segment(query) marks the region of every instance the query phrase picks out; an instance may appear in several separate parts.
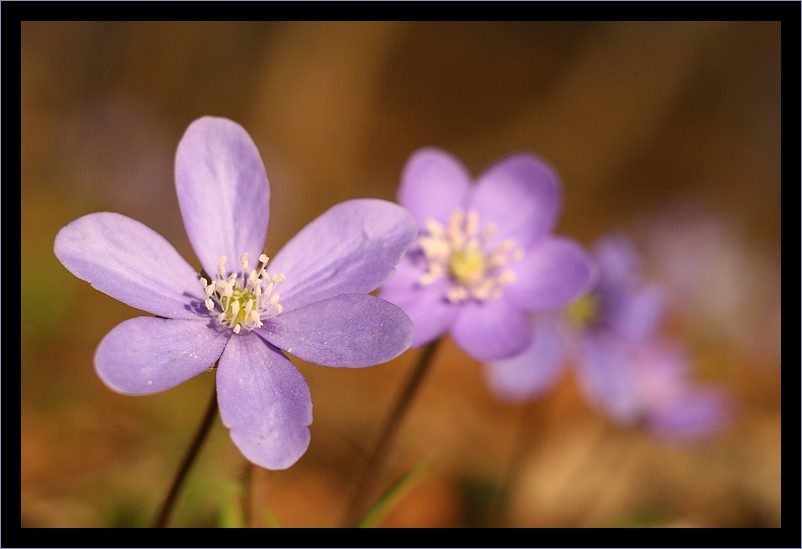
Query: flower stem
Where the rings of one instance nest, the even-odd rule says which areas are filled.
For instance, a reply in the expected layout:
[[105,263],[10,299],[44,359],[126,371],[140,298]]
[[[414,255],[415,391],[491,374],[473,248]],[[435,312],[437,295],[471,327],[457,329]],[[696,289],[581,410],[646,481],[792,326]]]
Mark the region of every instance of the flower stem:
[[431,363],[434,353],[442,339],[437,339],[425,347],[384,427],[382,434],[368,462],[361,478],[351,499],[342,523],[342,527],[353,527],[357,524],[364,513],[364,500],[371,491],[376,480],[376,475],[385,457],[396,432],[412,401]]
[[174,478],[170,489],[153,524],[153,528],[162,528],[166,527],[178,493],[186,477],[188,472],[209,432],[217,411],[216,384],[213,389],[211,398],[201,424],[198,429],[192,442]]

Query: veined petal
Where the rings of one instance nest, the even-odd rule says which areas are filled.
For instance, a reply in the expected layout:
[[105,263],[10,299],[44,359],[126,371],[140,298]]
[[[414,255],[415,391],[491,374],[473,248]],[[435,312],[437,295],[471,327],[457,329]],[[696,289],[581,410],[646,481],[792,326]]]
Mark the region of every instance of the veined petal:
[[512,270],[516,273],[516,281],[504,288],[504,298],[512,300],[524,308],[530,310],[552,310],[566,305],[589,287],[595,278],[595,267],[590,258],[583,248],[570,239],[559,237],[550,237],[541,240],[526,252],[525,257],[519,262],[511,265]]
[[533,333],[533,341],[526,350],[510,358],[485,363],[485,374],[492,390],[503,399],[516,400],[533,398],[541,395],[554,386],[564,371],[563,364],[565,344],[553,319],[542,319],[532,323]]
[[295,463],[307,450],[310,440],[309,426],[312,421],[312,404],[310,391],[304,378],[287,357],[253,333],[242,336],[232,336],[219,362],[217,373],[218,404],[223,423],[229,429],[232,440],[247,459],[260,466],[274,470],[286,469]]
[[482,224],[493,223],[497,228],[497,239],[514,238],[519,246],[527,248],[543,236],[549,233],[554,227],[561,204],[561,189],[557,174],[546,162],[530,154],[518,153],[507,157],[497,162],[487,169],[478,179],[469,208],[477,212]]
[[264,248],[269,216],[269,183],[259,151],[246,130],[236,123],[225,118],[203,117],[191,123],[179,143],[175,163],[175,181],[180,209],[190,241],[205,271],[212,276],[217,272],[217,261],[222,256],[227,256],[230,265],[239,267],[239,257],[244,251],[249,254],[253,266]]
[[413,219],[405,209],[391,202],[375,199],[355,199],[335,205],[310,223],[292,238],[267,266],[271,274],[283,274],[287,278],[279,290],[285,312],[341,294],[352,293],[367,293],[377,288],[391,273],[394,266],[417,237],[418,230]]
[[397,306],[369,294],[345,294],[303,306],[270,319],[256,332],[272,344],[303,360],[325,366],[348,367],[364,367],[383,363],[395,358],[408,349],[412,338],[413,326],[408,316]]
[[409,158],[403,170],[397,201],[411,212],[420,227],[424,227],[427,220],[432,219],[444,225],[454,211],[465,206],[464,202],[471,183],[470,175],[460,161],[445,151],[431,147],[418,150]]
[[151,394],[169,389],[209,369],[220,356],[230,335],[215,329],[207,320],[162,319],[151,317],[136,317],[123,322],[110,331],[101,342],[95,354],[95,368],[102,381],[110,388],[123,394],[136,395]]
[[203,314],[203,294],[198,275],[167,240],[144,224],[118,213],[102,212],[84,216],[63,227],[56,236],[54,247],[55,255],[70,272],[80,279],[88,282],[96,289],[140,310],[168,318],[198,319],[198,314]]
[[510,304],[505,299],[491,299],[480,303],[470,301],[462,304],[454,322],[451,333],[457,344],[469,355],[481,361],[486,361],[507,358],[523,351],[531,342],[532,332],[528,319],[522,310]]

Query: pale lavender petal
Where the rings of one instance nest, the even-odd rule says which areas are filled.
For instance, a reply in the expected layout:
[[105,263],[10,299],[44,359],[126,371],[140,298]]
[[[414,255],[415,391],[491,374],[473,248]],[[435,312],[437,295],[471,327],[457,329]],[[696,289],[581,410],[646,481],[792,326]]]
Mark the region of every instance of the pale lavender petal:
[[597,242],[593,249],[593,253],[598,263],[602,278],[601,282],[605,285],[630,285],[636,282],[640,267],[640,261],[637,253],[630,239],[624,235],[616,233],[602,238]]
[[443,279],[426,286],[417,286],[414,282],[406,287],[399,284],[386,284],[380,291],[380,297],[400,307],[410,318],[414,325],[414,333],[410,347],[417,347],[428,343],[441,336],[449,330],[453,323],[459,307],[447,301],[444,297],[451,283]]
[[215,117],[203,117],[191,123],[179,143],[175,163],[175,182],[181,212],[190,241],[205,271],[213,277],[217,272],[217,261],[222,256],[227,256],[230,270],[239,270],[239,257],[246,251],[249,255],[250,266],[254,267],[264,247],[269,217],[269,185],[264,166],[257,147],[245,129],[231,120]]
[[380,286],[418,235],[418,230],[414,220],[405,209],[391,202],[375,199],[355,199],[335,205],[310,223],[292,238],[267,266],[271,275],[284,274],[287,280],[278,289],[281,305],[288,311],[341,294],[371,292]]
[[444,224],[456,210],[465,206],[466,195],[471,183],[470,175],[460,161],[450,154],[437,148],[424,148],[415,152],[407,162],[404,168],[398,193],[398,202],[410,211],[422,229],[426,222],[429,218]]
[[207,320],[162,319],[151,317],[136,317],[123,322],[110,331],[101,342],[95,354],[95,368],[102,381],[113,390],[130,395],[151,394],[169,389],[209,369],[220,356],[230,335],[230,331],[220,331]]
[[533,340],[527,349],[511,358],[486,363],[484,369],[489,386],[499,397],[509,400],[519,400],[537,397],[554,387],[564,370],[563,365],[565,343],[554,320],[533,321]]
[[658,436],[668,439],[678,441],[693,440],[709,436],[722,429],[731,418],[732,410],[732,405],[727,395],[722,391],[711,389],[707,390],[697,389],[690,389],[680,397],[675,399],[669,404],[652,411],[649,420],[649,426]]
[[628,340],[636,343],[646,341],[657,330],[665,312],[665,297],[662,291],[655,286],[650,286],[639,290],[633,290],[627,293],[623,293],[615,299],[610,299],[605,305],[605,321],[622,336]]
[[197,318],[198,313],[205,314],[202,304],[204,297],[198,275],[192,268],[163,237],[142,223],[117,213],[102,212],[86,215],[64,226],[55,237],[54,254],[70,272],[80,279],[88,282],[96,289],[140,310],[168,318]]
[[375,365],[392,360],[408,349],[412,338],[413,326],[408,316],[395,305],[369,294],[345,294],[300,307],[267,320],[262,328],[255,331],[272,344],[303,360],[324,366],[347,367],[355,368]]
[[310,440],[309,426],[312,421],[312,403],[309,388],[304,378],[287,357],[255,334],[232,336],[219,362],[217,378],[218,403],[223,424],[229,429],[232,440],[247,459],[260,466],[274,470],[286,469],[295,463],[307,450]]
[[524,312],[503,299],[492,299],[479,303],[470,301],[462,304],[453,325],[451,333],[457,344],[469,355],[481,361],[486,361],[510,357],[524,350],[531,343],[532,335],[530,324]]
[[596,275],[595,267],[591,259],[584,249],[572,240],[561,237],[550,237],[541,240],[529,250],[521,261],[511,265],[511,269],[516,273],[516,281],[504,287],[505,298],[512,300],[521,307],[531,310],[550,310],[563,307],[591,286]]
[[561,190],[557,174],[546,162],[530,154],[519,153],[504,158],[487,169],[479,178],[469,208],[479,213],[479,219],[482,224],[493,223],[497,228],[498,239],[514,238],[519,246],[526,248],[551,231],[556,221],[561,202]]
[[632,424],[642,417],[642,410],[637,385],[634,358],[611,339],[600,337],[586,337],[581,344],[580,357],[577,366],[579,386],[586,398],[592,406],[610,415],[616,421],[626,424]]

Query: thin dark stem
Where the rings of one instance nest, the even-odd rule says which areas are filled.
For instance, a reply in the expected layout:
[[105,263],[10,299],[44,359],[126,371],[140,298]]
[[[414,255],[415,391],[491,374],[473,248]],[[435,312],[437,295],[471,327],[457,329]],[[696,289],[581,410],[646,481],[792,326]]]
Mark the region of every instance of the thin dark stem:
[[166,527],[178,493],[198,453],[210,430],[217,411],[217,407],[216,386],[215,386],[202,422],[198,429],[192,442],[174,478],[170,489],[153,524],[153,528],[161,528]]
[[408,380],[406,385],[388,419],[376,447],[365,468],[362,476],[351,499],[342,524],[343,527],[352,527],[356,526],[364,512],[364,500],[371,491],[376,480],[377,473],[386,455],[392,441],[430,365],[434,354],[441,340],[437,339],[424,349]]

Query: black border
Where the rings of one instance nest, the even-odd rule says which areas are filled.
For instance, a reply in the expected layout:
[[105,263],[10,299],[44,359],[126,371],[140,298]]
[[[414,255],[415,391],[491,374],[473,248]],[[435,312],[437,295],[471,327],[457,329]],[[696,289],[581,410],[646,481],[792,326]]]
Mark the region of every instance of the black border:
[[[20,194],[14,180],[21,181],[19,158],[21,121],[18,108],[20,104],[21,21],[146,20],[310,20],[515,20],[519,19],[566,20],[718,20],[781,21],[784,110],[782,114],[782,172],[783,182],[781,210],[785,222],[796,219],[797,195],[800,188],[800,115],[797,109],[800,92],[800,3],[795,1],[691,2],[324,2],[29,2],[4,0],[0,5],[0,26],[2,70],[2,148],[6,161],[2,163],[3,253],[7,265],[20,244],[15,232],[15,200]],[[355,530],[351,534],[289,533],[285,528],[260,531],[219,530],[202,537],[184,534],[175,529],[149,534],[147,529],[123,535],[103,529],[80,530],[21,529],[17,482],[20,455],[15,444],[21,434],[15,406],[20,373],[15,363],[7,359],[2,370],[4,409],[2,434],[7,443],[2,462],[2,524],[0,546],[11,547],[317,547],[386,547],[801,547],[799,473],[800,455],[798,401],[800,384],[799,355],[786,348],[782,390],[782,428],[785,438],[783,445],[782,528],[751,531],[665,529],[660,531],[616,530],[611,534],[589,529],[558,532],[519,533],[512,530],[447,533],[436,536],[411,529],[390,533],[385,529]],[[13,358],[15,335],[19,328],[17,302],[7,294],[3,304],[3,358]],[[783,270],[800,275],[798,260],[783,263]]]

